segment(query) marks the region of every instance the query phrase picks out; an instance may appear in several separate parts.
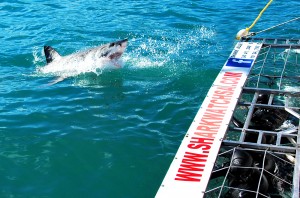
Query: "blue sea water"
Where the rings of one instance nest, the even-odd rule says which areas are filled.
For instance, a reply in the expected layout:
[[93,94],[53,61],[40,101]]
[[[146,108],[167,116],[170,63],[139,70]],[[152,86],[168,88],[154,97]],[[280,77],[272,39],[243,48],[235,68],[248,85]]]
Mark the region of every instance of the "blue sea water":
[[[177,150],[181,141],[194,117],[214,79],[230,53],[235,43],[234,37],[238,31],[250,25],[268,1],[217,0],[213,1],[178,0],[156,1],[124,1],[116,0],[106,1],[80,0],[76,1],[62,0],[45,1],[37,0],[0,0],[0,76],[0,197],[8,198],[31,197],[55,198],[66,197],[140,198],[154,197]],[[40,69],[46,64],[42,50],[44,45],[51,45],[64,55],[128,37],[129,43],[123,58],[123,68],[80,73],[52,86],[46,86],[55,76],[40,73]],[[300,1],[296,0],[274,1],[252,30],[259,31],[299,16]],[[299,38],[299,20],[258,35],[268,37]]]

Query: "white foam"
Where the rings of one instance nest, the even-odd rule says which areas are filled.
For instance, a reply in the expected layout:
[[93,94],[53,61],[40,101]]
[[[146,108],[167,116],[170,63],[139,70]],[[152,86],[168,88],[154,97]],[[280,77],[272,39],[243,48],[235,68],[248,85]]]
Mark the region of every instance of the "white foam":
[[[117,69],[122,66],[123,62],[122,61],[112,62],[110,59],[106,58],[100,58],[86,57],[84,61],[77,61],[77,60],[70,57],[71,58],[66,60],[53,62],[52,63],[42,66],[37,67],[36,72],[41,75],[46,75],[59,76],[70,77],[92,72],[98,75],[102,73],[102,70],[109,69]],[[34,52],[34,56],[38,57],[36,61],[40,61],[40,59]]]
[[[158,67],[173,65],[173,63],[178,61],[190,62],[194,60],[196,56],[201,56],[204,54],[210,54],[212,51],[221,50],[217,47],[205,41],[209,40],[213,40],[216,32],[212,28],[208,28],[203,26],[199,26],[194,29],[187,32],[177,31],[156,30],[150,33],[153,35],[158,35],[154,37],[145,34],[139,35],[132,35],[133,39],[130,39],[130,43],[136,47],[125,55],[123,59],[133,67],[137,68]],[[190,57],[184,56],[182,55],[187,51],[192,51],[194,56]]]

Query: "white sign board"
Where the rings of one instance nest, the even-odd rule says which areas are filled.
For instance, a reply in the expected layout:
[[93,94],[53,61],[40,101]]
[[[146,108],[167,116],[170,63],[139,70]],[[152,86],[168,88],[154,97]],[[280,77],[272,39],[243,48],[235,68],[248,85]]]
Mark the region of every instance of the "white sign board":
[[248,75],[261,48],[262,44],[258,43],[238,42],[230,56],[215,80],[186,134],[168,171],[156,195],[156,198],[180,198],[184,197],[195,198],[199,198],[203,197],[222,141],[226,131],[244,84]]

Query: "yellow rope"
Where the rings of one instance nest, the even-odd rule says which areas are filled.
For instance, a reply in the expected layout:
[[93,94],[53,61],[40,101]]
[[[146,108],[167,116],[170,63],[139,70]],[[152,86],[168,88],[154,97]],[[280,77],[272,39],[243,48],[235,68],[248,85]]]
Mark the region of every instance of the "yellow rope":
[[272,2],[274,0],[270,0],[268,3],[259,14],[252,24],[251,25],[250,27],[246,28],[246,32],[247,30],[249,33],[250,30],[256,23],[259,19],[263,13],[268,7]]

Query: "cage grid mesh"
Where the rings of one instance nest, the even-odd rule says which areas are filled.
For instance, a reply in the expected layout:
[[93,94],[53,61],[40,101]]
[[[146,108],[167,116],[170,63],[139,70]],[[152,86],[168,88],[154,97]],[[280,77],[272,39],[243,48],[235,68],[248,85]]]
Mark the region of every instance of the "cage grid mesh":
[[[259,42],[263,44],[258,56],[253,66],[245,84],[224,139],[212,173],[208,187],[204,197],[292,197],[294,198],[299,197],[299,167],[300,153],[299,147],[300,91],[300,65],[299,61],[300,51],[300,40],[296,39],[278,39],[248,38],[246,42]],[[246,159],[252,161],[249,165]]]

